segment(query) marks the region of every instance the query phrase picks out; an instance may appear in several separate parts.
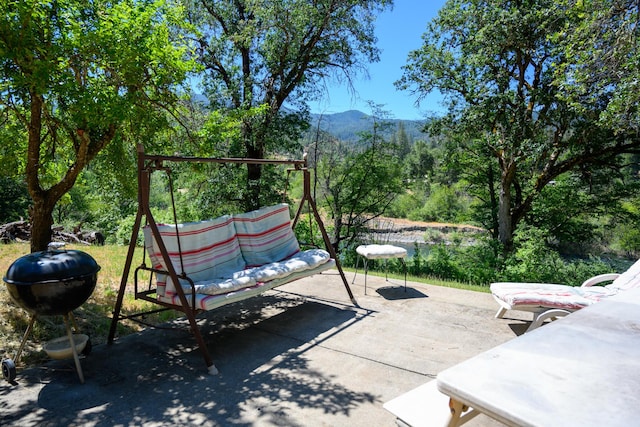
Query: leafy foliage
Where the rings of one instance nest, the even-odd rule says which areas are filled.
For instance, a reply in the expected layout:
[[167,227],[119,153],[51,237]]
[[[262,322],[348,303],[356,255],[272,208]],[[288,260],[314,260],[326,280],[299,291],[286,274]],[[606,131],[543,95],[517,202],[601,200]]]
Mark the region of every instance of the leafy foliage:
[[626,138],[637,138],[640,122],[638,81],[637,77],[640,71],[640,54],[637,48],[640,28],[638,26],[638,3],[633,0],[591,0],[574,2],[568,0],[560,3],[562,8],[566,11],[566,20],[562,30],[550,36],[567,59],[555,69],[555,78],[562,89],[560,93],[564,101],[579,113],[587,115],[601,127],[611,129],[622,141]]
[[466,220],[465,216],[470,202],[469,198],[461,189],[461,185],[442,185],[438,183],[431,185],[429,197],[420,210],[412,215],[412,219],[416,220],[446,222],[463,222]]
[[27,218],[28,214],[29,198],[28,192],[25,183],[19,180],[9,177],[4,177],[0,176],[0,222],[4,223],[18,220],[21,218]]
[[[308,109],[305,101],[318,97],[325,78],[334,75],[348,79],[363,68],[364,63],[378,60],[373,24],[376,13],[390,5],[389,0],[363,1],[339,0],[322,0],[311,3],[305,0],[288,0],[284,2],[257,2],[241,0],[233,2],[220,2],[212,1],[190,2],[190,17],[198,29],[199,59],[205,70],[203,81],[212,109],[230,112],[240,123],[239,141],[229,146],[237,151],[226,154],[230,156],[264,159],[268,154],[300,152],[298,141],[308,126]],[[247,179],[248,192],[245,198],[245,210],[259,207],[261,188],[250,181],[261,180],[262,167],[256,165],[249,168]]]
[[[423,47],[411,53],[403,77],[396,85],[424,95],[436,89],[445,94],[449,104],[448,115],[431,123],[432,131],[446,136],[449,153],[476,197],[483,202],[484,220],[507,250],[512,250],[515,230],[525,219],[543,190],[551,181],[571,171],[616,167],[620,154],[638,152],[640,141],[633,125],[630,132],[622,132],[618,120],[624,122],[638,110],[625,102],[623,109],[619,93],[626,93],[637,80],[638,70],[637,52],[630,49],[633,40],[637,40],[634,4],[615,0],[580,3],[539,0],[531,2],[449,1],[427,28]],[[598,75],[595,94],[586,83],[594,81],[594,73]],[[604,31],[604,39],[597,39]],[[614,69],[613,64],[624,65]],[[638,94],[629,94],[631,100]]]
[[158,106],[165,108],[178,99],[177,85],[195,65],[185,58],[189,47],[187,41],[180,37],[181,9],[158,2],[125,0],[114,2],[65,0],[53,2],[37,0],[25,2],[3,0],[1,9],[6,12],[0,17],[0,108],[3,116],[11,117],[23,127],[18,134],[27,160],[23,168],[32,202],[32,250],[43,250],[51,239],[52,211],[75,184],[80,174],[103,149],[113,142],[124,144],[128,140],[123,132],[126,124],[136,124],[128,128],[132,137],[147,137],[165,124],[164,113],[158,114]]

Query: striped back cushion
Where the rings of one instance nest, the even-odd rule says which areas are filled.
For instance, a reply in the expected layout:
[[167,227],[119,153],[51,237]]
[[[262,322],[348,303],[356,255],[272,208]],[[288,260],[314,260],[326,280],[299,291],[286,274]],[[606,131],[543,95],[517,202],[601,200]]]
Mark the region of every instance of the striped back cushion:
[[263,208],[258,210],[232,216],[242,253],[248,267],[260,266],[268,263],[281,261],[290,257],[301,250],[291,227],[291,222],[289,214],[289,206],[285,203]]
[[[230,277],[234,272],[245,269],[245,265],[236,235],[231,216],[226,215],[216,219],[190,223],[178,224],[178,233],[182,255],[182,265],[180,259],[180,253],[175,225],[159,225],[158,227],[172,263],[179,275],[182,271],[184,265],[184,272],[194,281],[225,277]],[[156,241],[152,235],[150,227],[144,227],[145,245],[154,268],[167,270]],[[170,278],[164,277],[158,277],[158,293],[163,296],[170,296],[175,294],[175,287]],[[166,283],[161,282],[166,279]]]

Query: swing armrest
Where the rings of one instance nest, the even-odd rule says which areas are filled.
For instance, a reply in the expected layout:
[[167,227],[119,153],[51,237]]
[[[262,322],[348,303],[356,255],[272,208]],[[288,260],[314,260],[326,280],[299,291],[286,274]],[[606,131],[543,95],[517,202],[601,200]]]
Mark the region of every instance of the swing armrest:
[[[138,288],[138,273],[140,270],[147,271],[151,273],[149,281],[148,289],[151,289],[154,282],[153,277],[153,274],[162,274],[168,276],[171,274],[168,271],[160,269],[148,267],[144,264],[136,268],[135,273],[135,282],[134,280],[136,298],[139,293]],[[185,274],[179,276],[179,278],[187,281],[191,289],[190,295],[191,297],[191,306],[196,308],[196,297],[195,284],[192,279]],[[157,285],[156,287],[156,294],[157,292]],[[157,283],[156,279],[155,283]]]
[[318,249],[320,248],[319,245],[315,244],[316,243],[311,243],[307,242],[299,241],[299,246],[302,247],[308,247],[316,249]]

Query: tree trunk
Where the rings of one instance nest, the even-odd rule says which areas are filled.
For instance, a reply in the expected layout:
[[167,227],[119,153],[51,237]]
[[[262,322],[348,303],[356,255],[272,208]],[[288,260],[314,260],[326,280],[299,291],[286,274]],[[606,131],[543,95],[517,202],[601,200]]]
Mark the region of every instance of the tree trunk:
[[78,176],[91,159],[114,138],[116,131],[116,125],[109,125],[107,132],[103,134],[99,140],[91,144],[90,133],[82,129],[78,129],[76,133],[70,135],[75,151],[75,161],[68,166],[67,171],[57,183],[45,190],[41,184],[40,177],[41,159],[40,154],[43,140],[42,135],[44,110],[45,106],[43,97],[33,91],[31,95],[31,101],[28,131],[28,140],[27,163],[25,168],[26,178],[29,193],[33,202],[30,213],[31,219],[31,252],[46,250],[52,236],[53,214],[56,204],[74,185]]
[[501,178],[498,208],[498,239],[507,253],[511,251],[513,247],[513,221],[511,207],[512,200],[510,172],[504,171]]
[[[247,191],[245,195],[245,210],[250,211],[260,208],[261,184],[262,172],[262,166],[258,164],[247,164]],[[256,159],[264,159],[264,149],[261,143],[255,142],[261,138],[256,133],[252,125],[244,122],[242,131],[247,158]]]
[[342,218],[342,213],[336,209],[335,214],[334,221],[333,239],[332,244],[336,253],[338,253],[341,239],[341,230],[343,225]]
[[53,220],[53,210],[55,206],[55,203],[47,203],[46,199],[33,200],[34,204],[30,212],[31,230],[31,235],[30,248],[31,252],[43,251],[47,249],[48,245],[51,241]]
[[495,183],[495,179],[494,168],[491,162],[487,173],[487,178],[489,194],[491,225],[490,227],[492,235],[494,239],[498,238],[499,222],[498,218],[499,198],[496,194]]
[[42,190],[39,179],[41,135],[42,135],[43,97],[34,92],[30,92],[31,100],[28,134],[28,146],[26,170],[26,181],[33,204],[30,208],[31,234],[30,248],[31,252],[46,250],[51,238],[52,232],[51,228],[53,224],[53,206],[47,211],[46,193]]

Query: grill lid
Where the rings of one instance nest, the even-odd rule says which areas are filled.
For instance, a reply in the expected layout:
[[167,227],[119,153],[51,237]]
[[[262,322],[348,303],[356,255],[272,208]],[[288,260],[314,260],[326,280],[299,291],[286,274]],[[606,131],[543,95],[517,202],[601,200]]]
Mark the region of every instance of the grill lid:
[[101,268],[94,259],[88,254],[84,252],[76,250],[46,250],[25,255],[13,262],[7,271],[6,275],[3,280],[7,283],[18,285],[28,285],[36,283],[56,282],[63,281],[97,273]]

